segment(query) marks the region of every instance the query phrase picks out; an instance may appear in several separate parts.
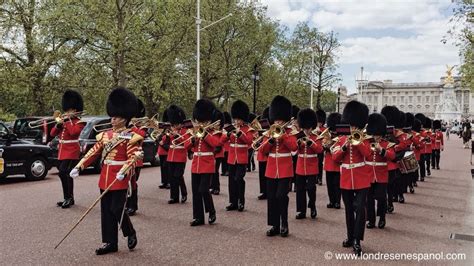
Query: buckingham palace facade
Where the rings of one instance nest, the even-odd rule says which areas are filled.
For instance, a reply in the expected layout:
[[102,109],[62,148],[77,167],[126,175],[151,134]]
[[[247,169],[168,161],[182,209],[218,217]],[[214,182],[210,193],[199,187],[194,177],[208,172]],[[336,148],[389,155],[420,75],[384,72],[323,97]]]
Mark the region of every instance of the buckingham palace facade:
[[[436,111],[440,104],[444,85],[444,77],[438,82],[424,82],[402,83],[395,83],[390,80],[378,81],[363,81],[358,83],[357,93],[348,95],[345,88],[340,89],[340,111],[348,100],[358,100],[365,103],[369,108],[370,112],[380,112],[383,107],[387,105],[394,105],[404,112],[419,113],[423,113],[431,117],[435,117]],[[463,117],[474,117],[474,94],[471,94],[470,89],[462,87],[460,81],[456,77],[454,85],[455,99],[459,107]]]

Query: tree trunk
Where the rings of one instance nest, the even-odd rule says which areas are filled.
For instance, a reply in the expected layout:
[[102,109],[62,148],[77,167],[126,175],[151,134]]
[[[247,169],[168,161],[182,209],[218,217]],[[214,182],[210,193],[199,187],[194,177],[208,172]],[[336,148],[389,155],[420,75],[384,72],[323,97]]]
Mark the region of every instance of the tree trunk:
[[114,79],[115,85],[126,87],[125,62],[125,44],[124,35],[125,37],[124,28],[124,23],[125,17],[124,19],[125,13],[124,15],[123,5],[121,0],[116,0],[117,12],[117,27],[118,43],[118,47],[116,47],[116,51],[114,56],[115,58],[115,63],[116,67],[115,68]]

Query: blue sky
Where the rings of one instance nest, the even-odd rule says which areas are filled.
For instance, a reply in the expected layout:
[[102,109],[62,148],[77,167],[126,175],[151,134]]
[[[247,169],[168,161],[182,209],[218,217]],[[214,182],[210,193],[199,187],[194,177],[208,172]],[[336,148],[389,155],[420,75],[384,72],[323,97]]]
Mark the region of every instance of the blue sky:
[[458,49],[451,43],[442,44],[441,40],[450,26],[449,20],[453,6],[450,0],[305,0],[257,0],[263,5],[268,7],[267,15],[292,29],[299,21],[306,21],[312,26],[324,31],[332,30],[337,32],[342,45],[339,54],[339,70],[343,79],[341,83],[347,87],[350,92],[355,92],[355,79],[360,77],[360,66],[364,67],[364,78],[371,80],[383,80],[390,79],[396,82],[428,82],[439,81],[440,77],[444,75],[447,65],[459,65]]

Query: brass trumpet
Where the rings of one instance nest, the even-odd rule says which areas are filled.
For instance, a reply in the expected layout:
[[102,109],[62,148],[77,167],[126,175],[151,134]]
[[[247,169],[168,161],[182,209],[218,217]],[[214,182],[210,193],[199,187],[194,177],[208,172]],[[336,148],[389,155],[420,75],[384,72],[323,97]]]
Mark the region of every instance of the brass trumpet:
[[218,130],[220,126],[220,120],[211,123],[206,125],[207,124],[199,124],[195,125],[192,129],[189,129],[186,133],[191,135],[189,137],[182,141],[178,143],[177,140],[183,139],[183,135],[181,135],[177,138],[172,140],[172,144],[177,146],[181,145],[195,137],[199,138],[203,138],[209,129],[210,130]]
[[34,120],[28,123],[29,128],[37,128],[41,127],[45,124],[47,125],[51,124],[56,123],[61,120],[65,121],[70,119],[74,117],[79,117],[85,115],[86,111],[71,112],[67,112],[63,114],[62,115],[59,111],[55,111],[53,116],[51,117],[43,118],[35,120]]

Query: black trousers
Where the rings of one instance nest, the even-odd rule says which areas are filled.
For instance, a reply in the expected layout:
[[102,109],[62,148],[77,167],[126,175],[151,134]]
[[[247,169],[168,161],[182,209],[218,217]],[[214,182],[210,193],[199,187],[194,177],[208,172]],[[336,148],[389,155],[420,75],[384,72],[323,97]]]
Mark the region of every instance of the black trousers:
[[60,178],[63,191],[63,196],[65,200],[70,198],[74,198],[73,190],[74,186],[74,183],[73,178],[71,178],[69,174],[73,168],[77,165],[78,161],[79,160],[60,160],[58,170],[59,168],[59,176]]
[[431,154],[429,153],[426,154],[422,154],[422,156],[426,157],[424,159],[426,164],[425,168],[428,175],[431,175],[431,170],[430,172],[431,166]]
[[170,188],[170,199],[175,200],[179,200],[180,189],[181,191],[181,195],[183,196],[187,196],[187,190],[184,178],[185,164],[184,162],[168,162],[169,168],[169,174],[170,174],[169,178]]
[[259,183],[260,193],[264,195],[266,195],[267,192],[266,187],[266,179],[265,174],[267,163],[266,161],[259,161]]
[[191,176],[192,183],[193,213],[193,219],[204,221],[204,213],[214,213],[215,211],[213,200],[211,195],[209,191],[210,181],[212,177],[213,173],[199,174],[194,174],[194,172]]
[[347,232],[347,238],[350,240],[364,240],[364,234],[366,218],[366,210],[367,196],[370,188],[364,188],[366,189],[350,190],[341,189],[342,196],[345,207],[345,212]]
[[135,169],[135,175],[131,178],[135,178],[136,180],[136,188],[133,188],[130,196],[127,201],[126,207],[134,210],[138,210],[138,181],[140,174],[141,170],[142,169],[138,167],[136,168]]
[[228,174],[228,153],[226,150],[224,153],[224,157],[222,161],[221,170],[221,174],[223,175]]
[[419,176],[422,180],[423,179],[426,177],[425,160],[425,158],[424,154],[420,154],[420,160],[418,161],[419,167]]
[[398,196],[400,196],[407,192],[407,188],[409,183],[409,181],[411,181],[410,173],[404,174],[400,173],[399,178],[398,177],[395,181],[395,186],[396,192],[394,193]]
[[413,172],[412,179],[411,185],[415,184],[419,179],[420,176],[419,171],[418,169],[417,171]]
[[161,184],[170,184],[169,179],[169,164],[167,161],[167,155],[160,155],[159,158],[160,162],[161,174]]
[[[296,173],[296,171],[298,155],[297,154],[292,156],[293,164],[293,173]],[[292,188],[292,184],[295,184],[295,190],[296,188],[296,179],[295,174],[292,178],[291,176],[291,182],[289,186],[289,187],[290,192]]]
[[254,150],[253,149],[249,149],[248,152],[248,161],[249,163],[247,165],[247,171],[249,171],[249,172],[253,169],[255,169],[254,152]]
[[223,160],[223,158],[215,158],[215,172],[213,175],[211,182],[210,189],[220,191],[220,182],[219,178],[220,174],[219,173],[219,169]]
[[[380,219],[385,219],[385,216],[387,208],[387,183],[372,183],[367,196],[367,220],[375,225],[376,215],[380,217]],[[375,209],[375,200],[377,200],[377,212]]]
[[[296,204],[297,212],[306,213],[306,208],[315,209],[316,207],[316,187],[317,175],[296,175]],[[309,201],[306,200],[308,195]]]
[[317,176],[317,181],[321,181],[322,182],[323,171],[324,153],[320,153],[317,155],[318,161],[318,169],[320,170]]
[[438,149],[434,149],[432,150],[431,161],[432,166],[433,170],[435,168],[439,168],[440,156],[440,150]]
[[397,169],[395,170],[390,170],[388,173],[388,185],[387,189],[388,199],[388,205],[391,206],[393,205],[393,198],[397,195],[397,189],[396,185],[400,175],[400,171]]
[[[136,234],[127,212],[123,212],[126,198],[127,190],[113,190],[108,192],[102,197],[101,202],[101,219],[102,241],[103,243],[107,243],[118,244],[118,226],[123,213],[123,217],[121,227],[124,237],[127,237]],[[103,194],[103,189],[99,191]]]
[[229,164],[229,176],[228,178],[229,182],[228,186],[229,192],[229,203],[236,206],[239,204],[245,205],[245,182],[244,178],[246,173],[246,164]]
[[326,171],[326,179],[329,201],[333,204],[338,203],[339,205],[341,200],[340,179],[340,172],[330,171]]
[[288,188],[290,184],[290,178],[280,178],[282,179],[267,178],[267,215],[268,213],[267,219],[268,225],[278,228],[280,228],[280,226],[288,228],[288,207],[289,201],[288,192]]

